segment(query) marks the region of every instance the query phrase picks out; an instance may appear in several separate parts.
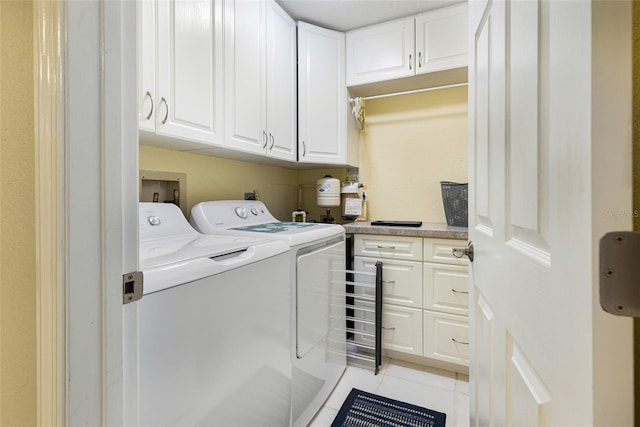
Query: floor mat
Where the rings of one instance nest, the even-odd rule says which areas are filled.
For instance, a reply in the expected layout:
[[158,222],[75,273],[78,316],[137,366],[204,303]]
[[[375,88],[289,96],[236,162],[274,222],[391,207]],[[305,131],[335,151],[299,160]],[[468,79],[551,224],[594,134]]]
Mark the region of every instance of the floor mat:
[[354,388],[349,394],[330,427],[444,427],[447,414],[369,393]]

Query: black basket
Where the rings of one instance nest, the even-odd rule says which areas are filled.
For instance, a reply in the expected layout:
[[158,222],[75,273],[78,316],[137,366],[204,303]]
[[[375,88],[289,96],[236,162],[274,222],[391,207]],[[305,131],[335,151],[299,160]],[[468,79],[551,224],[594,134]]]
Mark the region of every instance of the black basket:
[[442,195],[447,224],[450,226],[468,227],[468,183],[459,183],[444,181],[441,182]]

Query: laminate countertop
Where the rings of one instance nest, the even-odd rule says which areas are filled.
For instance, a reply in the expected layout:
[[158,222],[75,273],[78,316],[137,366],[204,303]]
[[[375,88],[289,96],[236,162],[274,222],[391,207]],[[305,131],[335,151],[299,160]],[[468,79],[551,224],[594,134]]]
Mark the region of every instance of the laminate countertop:
[[342,224],[348,234],[371,234],[397,236],[420,237],[464,240],[468,240],[468,229],[464,227],[449,226],[444,223],[424,223],[419,227],[406,227],[384,226],[372,226],[370,222],[353,222],[355,223]]

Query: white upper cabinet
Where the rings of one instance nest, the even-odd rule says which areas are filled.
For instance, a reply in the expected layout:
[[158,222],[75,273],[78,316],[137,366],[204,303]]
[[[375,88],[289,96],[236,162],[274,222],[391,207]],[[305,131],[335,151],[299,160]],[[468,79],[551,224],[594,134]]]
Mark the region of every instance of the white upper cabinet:
[[415,41],[414,30],[414,18],[410,17],[348,32],[346,36],[347,66],[347,85],[351,86],[371,82],[388,80],[415,75],[414,64]]
[[346,36],[347,72],[347,86],[351,87],[364,84],[385,81],[422,74],[459,68],[467,66],[467,3],[457,5],[428,12],[418,15],[347,32]]
[[225,0],[225,112],[226,146],[241,151],[268,155],[282,159],[296,160],[296,66],[295,60],[296,44],[295,23],[273,0]]
[[467,3],[420,14],[415,17],[416,33],[416,45],[417,63],[416,73],[426,73],[463,67],[467,67]]
[[268,1],[267,6],[267,124],[268,142],[267,151],[270,156],[295,161],[297,156],[297,59],[296,55],[297,43],[296,24],[282,8],[274,1]]
[[140,130],[155,132],[156,127],[155,118],[157,98],[157,58],[156,54],[157,46],[157,39],[156,35],[157,27],[157,9],[155,1],[143,1],[137,3],[138,10],[137,14],[138,26],[137,30],[138,56],[137,55],[138,77],[137,83],[138,91],[138,121]]
[[309,163],[347,165],[357,166],[357,138],[349,138],[347,133],[358,129],[349,122],[347,104],[347,93],[345,81],[345,33],[326,29],[302,22],[298,22],[298,105],[299,111],[298,162]]
[[222,144],[223,117],[222,112],[222,71],[220,67],[222,60],[222,3],[217,0],[160,0],[139,2],[139,41],[140,45],[139,68],[139,111],[140,129],[153,132],[158,136],[172,138],[166,145],[183,150],[203,148]]

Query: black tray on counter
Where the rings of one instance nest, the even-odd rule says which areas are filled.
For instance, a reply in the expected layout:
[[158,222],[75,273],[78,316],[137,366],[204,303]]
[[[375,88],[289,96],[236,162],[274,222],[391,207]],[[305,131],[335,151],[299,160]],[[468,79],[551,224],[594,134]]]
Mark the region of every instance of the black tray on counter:
[[371,224],[373,226],[381,226],[402,227],[419,227],[422,225],[422,221],[392,221],[379,220],[375,221],[372,221]]

